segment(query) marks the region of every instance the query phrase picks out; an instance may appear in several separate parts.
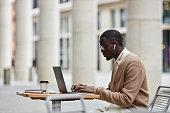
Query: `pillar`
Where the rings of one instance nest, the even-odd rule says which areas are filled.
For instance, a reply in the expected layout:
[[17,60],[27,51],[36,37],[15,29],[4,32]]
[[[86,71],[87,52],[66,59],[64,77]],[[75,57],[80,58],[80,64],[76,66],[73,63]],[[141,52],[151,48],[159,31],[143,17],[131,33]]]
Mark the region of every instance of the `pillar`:
[[82,83],[90,85],[94,85],[95,84],[95,80],[97,65],[97,37],[96,33],[97,29],[97,0],[73,0],[72,12],[73,26],[73,41],[72,62],[72,68],[73,80],[73,84]]
[[48,80],[51,84],[56,84],[56,81],[52,67],[55,66],[59,66],[59,58],[60,60],[59,51],[59,12],[58,0],[39,0],[40,15],[39,18],[39,29],[40,39],[38,43],[38,81],[44,80]]
[[128,12],[127,16],[128,22],[127,30],[128,28],[127,39],[127,48],[131,51],[137,54],[143,61],[146,68],[149,89],[150,99],[152,100],[154,95],[157,88],[160,84],[161,80],[162,66],[162,31],[161,27],[162,23],[161,19],[162,15],[162,0],[128,0],[127,3]]
[[32,65],[32,61],[33,43],[32,23],[32,0],[16,0],[16,43],[15,58],[14,65],[15,79],[18,81],[29,81],[29,72]]
[[11,10],[11,1],[9,0],[0,0],[0,78],[4,77],[3,76],[4,68],[8,68],[11,67],[12,63],[12,33],[11,29],[12,25],[11,23],[12,19]]

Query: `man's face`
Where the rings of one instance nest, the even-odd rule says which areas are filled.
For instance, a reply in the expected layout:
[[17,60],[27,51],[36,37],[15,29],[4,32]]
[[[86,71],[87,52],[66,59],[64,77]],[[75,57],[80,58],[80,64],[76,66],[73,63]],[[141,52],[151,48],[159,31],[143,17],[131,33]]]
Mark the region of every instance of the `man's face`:
[[102,52],[104,57],[106,57],[106,60],[109,60],[113,58],[114,52],[113,48],[113,44],[107,41],[105,37],[103,37],[102,39],[101,37],[100,44],[101,52]]

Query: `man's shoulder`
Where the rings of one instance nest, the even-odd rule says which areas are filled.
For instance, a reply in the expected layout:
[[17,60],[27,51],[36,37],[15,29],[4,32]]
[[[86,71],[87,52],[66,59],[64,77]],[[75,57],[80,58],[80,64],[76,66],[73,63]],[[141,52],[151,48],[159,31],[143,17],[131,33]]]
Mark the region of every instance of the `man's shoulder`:
[[134,68],[135,66],[135,69],[144,69],[145,68],[142,62],[139,57],[135,54],[133,53],[129,53],[131,54],[128,54],[124,60],[123,62],[122,60],[122,64],[121,62],[120,67],[124,68],[125,69],[129,69],[133,67]]
[[126,61],[140,61],[142,60],[138,57],[139,56],[134,53],[129,53],[126,58]]
[[122,61],[122,65],[126,66],[132,64],[139,65],[139,66],[143,65],[143,64],[141,60],[139,57],[137,57],[139,56],[134,53],[129,53],[125,58],[123,62]]

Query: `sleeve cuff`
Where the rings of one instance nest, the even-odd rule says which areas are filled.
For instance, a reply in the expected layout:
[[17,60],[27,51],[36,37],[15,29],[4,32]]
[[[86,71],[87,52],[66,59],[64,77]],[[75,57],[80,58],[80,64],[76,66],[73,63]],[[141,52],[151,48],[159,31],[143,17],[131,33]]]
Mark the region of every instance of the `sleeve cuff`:
[[101,88],[102,87],[98,87],[96,88],[95,86],[94,91],[95,94],[100,94]]

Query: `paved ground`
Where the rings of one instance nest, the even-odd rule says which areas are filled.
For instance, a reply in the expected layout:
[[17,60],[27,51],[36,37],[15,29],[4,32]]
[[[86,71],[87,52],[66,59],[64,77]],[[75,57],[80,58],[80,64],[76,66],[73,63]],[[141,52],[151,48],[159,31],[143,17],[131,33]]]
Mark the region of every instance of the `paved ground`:
[[[39,84],[36,83],[36,77],[34,77],[34,81],[32,82],[17,82],[13,80],[13,76],[12,79],[11,85],[7,86],[5,86],[4,87],[3,82],[0,78],[0,113],[47,113],[47,111],[45,101],[39,100],[32,100],[28,98],[20,97],[22,96],[17,96],[16,93],[18,91],[22,91],[26,89],[37,88],[39,88]],[[96,78],[96,85],[99,86],[107,87],[107,83],[109,82],[111,72],[104,73],[100,72],[98,72]],[[97,100],[90,101],[92,100],[86,100],[85,103],[88,110],[88,111],[98,107],[102,107],[107,105],[109,104],[103,101]],[[74,102],[63,102],[62,105],[63,106],[62,109],[66,111],[70,109],[73,109],[79,106],[78,101]],[[163,73],[162,80],[163,85],[169,85],[170,75],[170,74]],[[64,72],[66,83],[66,84],[69,89],[71,86],[71,82],[70,82],[72,78],[68,72]],[[49,90],[52,91],[58,91],[57,87],[55,86],[49,86]],[[74,104],[76,105],[74,107],[68,106]]]

